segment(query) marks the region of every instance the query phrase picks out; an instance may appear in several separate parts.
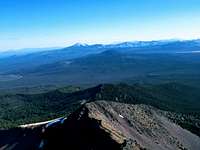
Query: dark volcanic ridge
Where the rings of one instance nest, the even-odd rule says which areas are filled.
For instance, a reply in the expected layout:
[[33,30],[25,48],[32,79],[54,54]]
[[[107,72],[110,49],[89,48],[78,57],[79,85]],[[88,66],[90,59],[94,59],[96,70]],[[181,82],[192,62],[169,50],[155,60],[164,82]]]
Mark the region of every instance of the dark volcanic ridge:
[[200,146],[200,138],[188,131],[175,124],[165,117],[161,111],[150,106],[144,105],[123,104],[123,103],[101,101],[86,103],[85,105],[69,116],[67,120],[59,125],[47,128],[43,136],[44,137],[43,142],[44,149],[61,149],[64,147],[69,149],[78,150],[100,150],[104,149],[107,150],[113,149],[118,150],[116,149],[130,150],[134,149],[167,150],[190,150],[199,150]]

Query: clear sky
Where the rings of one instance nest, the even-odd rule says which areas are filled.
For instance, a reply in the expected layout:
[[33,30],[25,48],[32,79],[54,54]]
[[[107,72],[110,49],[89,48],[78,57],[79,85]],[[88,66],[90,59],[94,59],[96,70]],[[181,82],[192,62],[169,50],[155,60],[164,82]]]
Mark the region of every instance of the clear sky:
[[200,38],[200,0],[0,0],[0,50],[23,48],[43,47],[62,46],[66,46],[77,42],[90,43],[109,43],[123,41],[146,40],[169,39],[173,38],[192,39]]

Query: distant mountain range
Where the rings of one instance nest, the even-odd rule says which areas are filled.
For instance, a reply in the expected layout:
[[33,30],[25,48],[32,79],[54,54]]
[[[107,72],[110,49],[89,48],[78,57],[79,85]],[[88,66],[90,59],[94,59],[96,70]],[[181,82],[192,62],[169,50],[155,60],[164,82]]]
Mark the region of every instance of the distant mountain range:
[[186,41],[170,40],[163,40],[165,41],[133,42],[127,42],[115,44],[107,44],[109,45],[97,44],[91,45],[78,43],[74,45],[65,48],[53,50],[43,50],[36,52],[32,50],[28,53],[22,53],[17,55],[13,55],[8,57],[0,57],[0,82],[5,84],[1,84],[0,87],[5,86],[12,87],[26,85],[32,86],[43,85],[45,86],[51,84],[55,85],[66,84],[96,84],[119,81],[142,80],[142,82],[148,77],[159,79],[169,77],[177,80],[178,77],[195,77],[199,75],[198,67],[200,66],[199,62],[200,40],[190,40]]
[[[46,48],[27,48],[16,50],[12,50],[0,52],[0,58],[8,57],[13,56],[28,55],[26,54],[38,53],[46,51],[47,51],[48,54],[51,51],[64,51],[72,49],[77,49],[84,48],[95,49],[93,48],[100,49],[104,49],[123,48],[148,48],[152,47],[157,48],[160,46],[171,46],[175,48],[175,46],[187,47],[188,48],[200,47],[200,40],[199,39],[195,40],[169,40],[151,41],[141,41],[129,42],[125,42],[114,44],[106,44],[108,45],[102,44],[95,44],[91,45],[82,43],[77,43],[71,46],[63,48],[56,47]],[[94,52],[89,52],[92,53],[96,53]],[[99,52],[98,50],[97,52]],[[189,49],[188,50],[189,52]]]

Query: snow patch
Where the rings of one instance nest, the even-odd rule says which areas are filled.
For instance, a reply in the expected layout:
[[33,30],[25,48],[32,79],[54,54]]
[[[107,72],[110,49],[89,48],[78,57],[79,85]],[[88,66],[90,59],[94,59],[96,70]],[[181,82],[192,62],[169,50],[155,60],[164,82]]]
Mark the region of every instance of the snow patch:
[[124,115],[123,117],[120,113],[119,116],[120,118],[124,118]]

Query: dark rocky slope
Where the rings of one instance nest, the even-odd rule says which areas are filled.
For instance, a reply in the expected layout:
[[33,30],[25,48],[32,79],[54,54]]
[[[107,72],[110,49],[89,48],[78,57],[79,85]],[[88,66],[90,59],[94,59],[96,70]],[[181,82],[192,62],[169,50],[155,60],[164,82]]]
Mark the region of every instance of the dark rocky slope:
[[85,104],[85,105],[68,117],[66,121],[58,125],[47,128],[43,135],[42,146],[43,149],[62,149],[85,150],[103,150],[101,149],[108,150],[112,149],[115,150],[119,149],[130,150],[134,149],[167,150],[200,150],[200,138],[188,131],[173,123],[164,116],[165,112],[161,111],[150,106],[144,105],[139,105],[125,104],[113,102],[98,101]]

